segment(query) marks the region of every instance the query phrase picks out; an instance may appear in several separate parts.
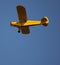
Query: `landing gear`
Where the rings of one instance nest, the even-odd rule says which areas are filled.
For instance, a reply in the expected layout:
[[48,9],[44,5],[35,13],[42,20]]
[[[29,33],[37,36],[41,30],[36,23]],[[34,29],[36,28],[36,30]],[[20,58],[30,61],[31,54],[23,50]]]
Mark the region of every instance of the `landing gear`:
[[20,31],[17,32],[20,33]]
[[20,28],[18,28],[18,33],[20,33]]

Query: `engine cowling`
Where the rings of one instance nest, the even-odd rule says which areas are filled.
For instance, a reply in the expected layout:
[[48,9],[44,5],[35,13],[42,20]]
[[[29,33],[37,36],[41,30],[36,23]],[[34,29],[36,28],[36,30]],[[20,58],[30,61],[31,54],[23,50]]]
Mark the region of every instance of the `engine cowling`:
[[41,24],[45,26],[47,26],[49,22],[49,21],[48,17],[45,17],[41,19]]

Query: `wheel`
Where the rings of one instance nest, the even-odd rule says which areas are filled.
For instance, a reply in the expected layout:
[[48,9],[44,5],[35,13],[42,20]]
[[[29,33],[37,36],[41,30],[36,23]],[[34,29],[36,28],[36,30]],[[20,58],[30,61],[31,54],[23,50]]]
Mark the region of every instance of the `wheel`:
[[20,33],[20,31],[17,32]]

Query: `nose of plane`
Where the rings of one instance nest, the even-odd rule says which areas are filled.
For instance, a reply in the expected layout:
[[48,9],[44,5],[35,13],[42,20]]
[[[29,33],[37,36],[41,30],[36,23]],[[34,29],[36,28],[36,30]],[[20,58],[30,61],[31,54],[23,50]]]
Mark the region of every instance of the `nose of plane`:
[[44,19],[43,17],[41,21],[42,25],[47,26],[49,22],[49,21],[48,17],[44,17]]

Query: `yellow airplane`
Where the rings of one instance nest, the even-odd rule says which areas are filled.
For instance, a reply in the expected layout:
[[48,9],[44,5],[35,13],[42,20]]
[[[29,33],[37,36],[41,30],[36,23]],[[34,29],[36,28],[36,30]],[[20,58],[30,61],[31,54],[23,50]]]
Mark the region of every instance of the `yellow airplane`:
[[48,17],[44,17],[40,20],[28,20],[27,18],[26,11],[24,7],[20,5],[19,5],[15,8],[17,8],[18,18],[19,18],[19,22],[13,21],[14,22],[10,22],[10,25],[18,28],[18,32],[20,32],[20,31],[24,34],[29,34],[30,33],[29,26],[42,25],[47,26],[49,22],[49,21]]

